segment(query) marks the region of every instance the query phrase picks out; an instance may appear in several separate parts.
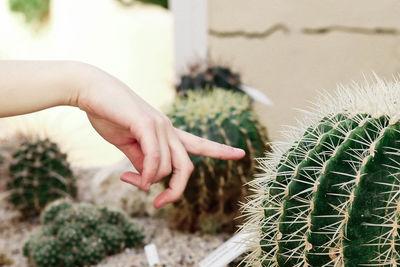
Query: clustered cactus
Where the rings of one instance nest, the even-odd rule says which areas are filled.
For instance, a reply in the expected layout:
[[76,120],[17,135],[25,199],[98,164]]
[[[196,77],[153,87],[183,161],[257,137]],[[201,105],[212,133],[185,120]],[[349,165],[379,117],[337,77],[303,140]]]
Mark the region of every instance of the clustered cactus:
[[231,71],[228,67],[218,66],[209,66],[203,71],[200,70],[200,66],[197,65],[190,68],[190,73],[181,77],[180,83],[177,87],[177,92],[183,96],[187,91],[192,90],[213,90],[214,88],[218,88],[235,91],[236,92],[244,93],[240,87],[241,85],[240,75]]
[[126,248],[134,247],[142,244],[144,237],[142,230],[134,223],[128,220],[126,216],[120,211],[110,209],[105,207],[101,208],[85,203],[74,204],[66,200],[57,200],[49,205],[43,212],[41,217],[42,227],[35,233],[31,235],[29,239],[24,245],[23,250],[24,256],[28,257],[29,261],[38,267],[57,266],[63,267],[76,266],[86,266],[98,263],[105,257],[119,252]]
[[267,147],[266,143],[267,137],[265,129],[258,121],[255,114],[249,107],[249,96],[240,93],[218,89],[209,92],[201,91],[188,91],[186,97],[178,97],[174,103],[169,115],[174,126],[190,133],[221,143],[241,148],[246,151],[246,156],[238,161],[226,161],[199,156],[190,156],[195,168],[190,178],[182,199],[174,204],[174,211],[171,217],[171,225],[181,230],[194,231],[200,230],[204,232],[234,231],[237,223],[234,219],[238,214],[239,207],[238,202],[243,201],[248,191],[243,185],[248,182],[255,172],[255,165],[254,158],[262,156]]
[[27,22],[40,21],[49,13],[50,0],[9,0],[9,4],[11,11],[16,12],[23,13]]
[[293,134],[287,145],[273,145],[274,153],[269,155],[261,164],[265,172],[260,178],[255,179],[251,182],[256,193],[244,207],[245,214],[249,215],[249,220],[243,227],[243,231],[255,234],[251,256],[247,260],[248,266],[344,266],[348,267],[363,266],[400,266],[400,238],[399,234],[400,196],[400,87],[399,81],[385,82],[378,79],[374,84],[356,85],[351,88],[340,88],[335,96],[326,94],[309,115],[315,113],[315,118],[310,118]]
[[9,199],[16,209],[20,210],[24,215],[36,215],[49,203],[58,198],[67,197],[76,195],[75,179],[67,159],[67,155],[61,152],[57,144],[53,143],[48,139],[36,140],[22,142],[13,156],[9,168],[9,180],[6,186],[10,192]]

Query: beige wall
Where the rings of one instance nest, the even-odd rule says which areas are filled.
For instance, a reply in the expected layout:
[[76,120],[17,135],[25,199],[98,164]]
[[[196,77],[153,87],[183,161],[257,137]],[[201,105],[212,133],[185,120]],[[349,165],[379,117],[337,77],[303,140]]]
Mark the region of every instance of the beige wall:
[[[400,2],[392,0],[375,1],[355,0],[351,1],[339,0],[322,1],[310,0],[281,0],[277,1],[267,0],[209,0],[209,27],[212,32],[209,36],[210,55],[216,62],[228,64],[241,73],[245,83],[260,89],[270,97],[275,105],[268,107],[257,104],[257,109],[263,121],[268,127],[273,140],[280,140],[279,130],[283,129],[280,125],[292,125],[301,114],[295,108],[305,108],[309,105],[307,101],[314,99],[318,90],[325,89],[332,92],[337,83],[349,83],[353,80],[362,82],[364,73],[370,76],[373,70],[381,77],[389,78],[400,71]],[[320,28],[328,30],[324,33],[306,33],[306,29],[316,30]],[[380,27],[384,30],[381,34],[375,27]],[[265,31],[264,37],[256,35]],[[333,25],[345,27],[328,28]]]

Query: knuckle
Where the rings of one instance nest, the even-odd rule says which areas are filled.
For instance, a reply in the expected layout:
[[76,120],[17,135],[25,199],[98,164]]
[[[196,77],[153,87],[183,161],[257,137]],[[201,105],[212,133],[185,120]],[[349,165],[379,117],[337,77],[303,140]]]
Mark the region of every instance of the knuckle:
[[161,157],[161,152],[158,150],[154,151],[151,155],[151,159],[157,162],[160,161]]
[[161,116],[155,116],[154,121],[156,125],[160,127],[160,126],[164,126],[165,125],[165,121],[163,117]]
[[189,160],[187,164],[187,169],[189,173],[189,174],[193,172],[194,171],[194,167],[193,163]]
[[170,173],[171,175],[172,170],[171,166],[167,166],[169,167],[164,167],[160,172],[159,176],[161,177],[165,177],[169,175]]

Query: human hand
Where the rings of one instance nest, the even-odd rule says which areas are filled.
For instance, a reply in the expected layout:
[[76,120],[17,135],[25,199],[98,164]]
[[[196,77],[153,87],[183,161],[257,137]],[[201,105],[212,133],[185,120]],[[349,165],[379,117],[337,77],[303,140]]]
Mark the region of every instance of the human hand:
[[166,116],[149,105],[122,82],[100,70],[85,64],[84,81],[78,89],[72,103],[86,112],[92,125],[102,137],[122,151],[140,173],[126,172],[121,175],[121,180],[139,187],[144,190],[149,190],[151,184],[159,182],[166,176],[173,172],[168,188],[154,199],[154,206],[158,208],[177,200],[182,196],[188,180],[193,169],[193,165],[189,158],[188,153],[195,155],[201,155],[226,160],[236,160],[241,158],[246,154],[243,150],[234,148],[204,139],[174,128],[170,121]]

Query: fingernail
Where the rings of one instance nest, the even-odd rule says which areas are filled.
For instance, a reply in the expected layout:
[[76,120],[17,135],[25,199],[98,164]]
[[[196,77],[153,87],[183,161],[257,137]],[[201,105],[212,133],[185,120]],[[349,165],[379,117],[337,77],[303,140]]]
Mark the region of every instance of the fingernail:
[[234,148],[235,151],[239,153],[241,153],[246,152],[242,149],[238,148]]

